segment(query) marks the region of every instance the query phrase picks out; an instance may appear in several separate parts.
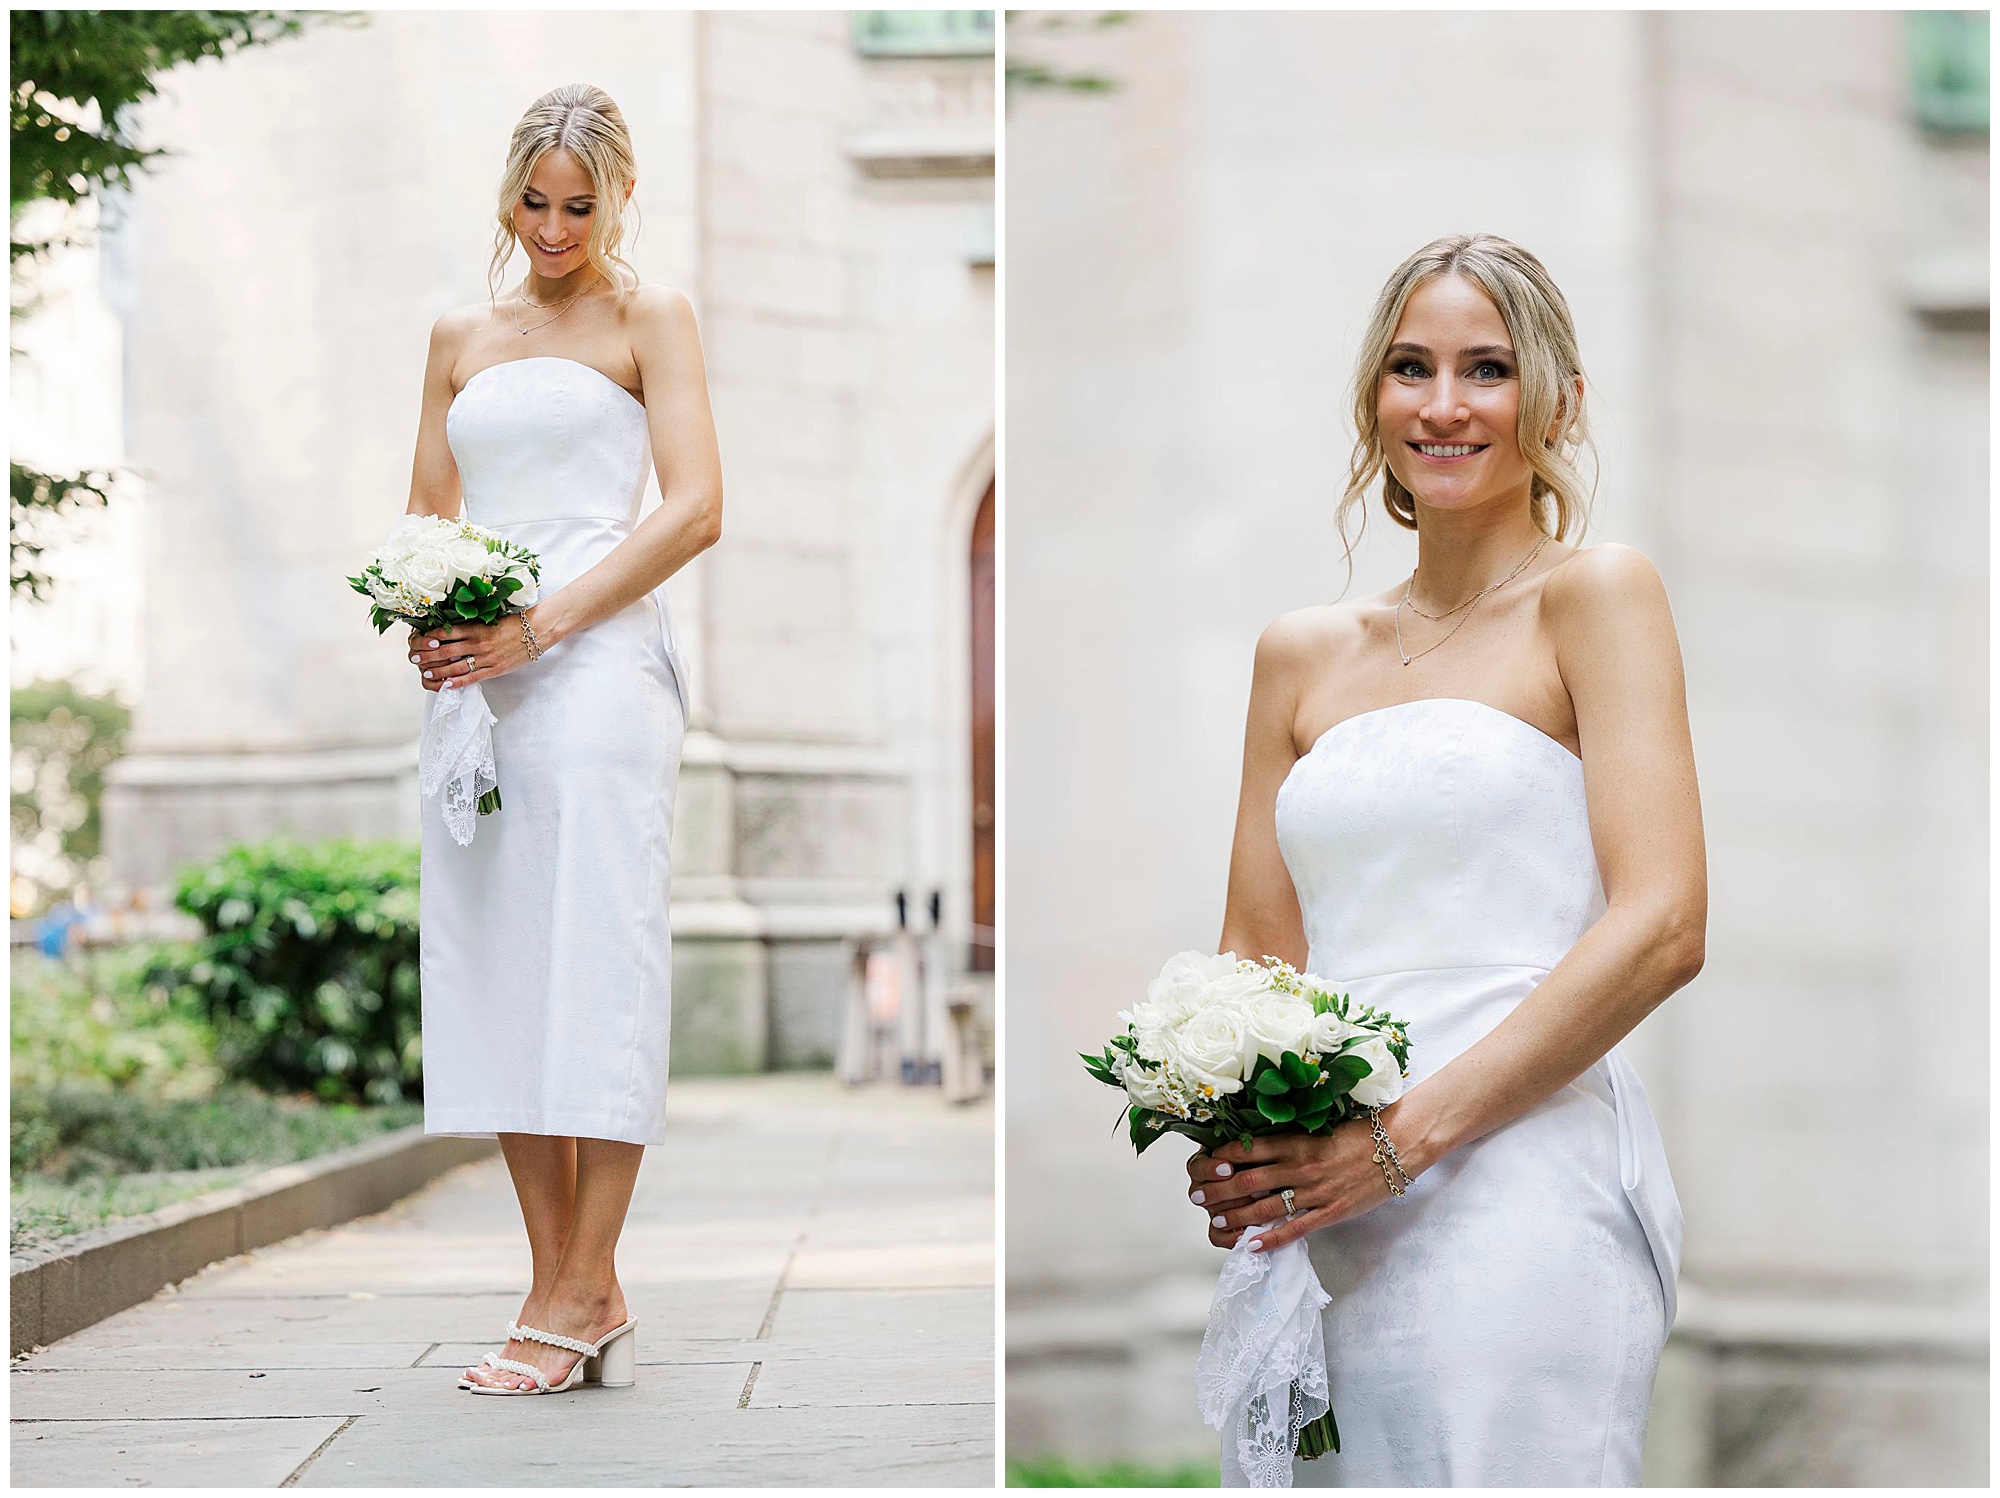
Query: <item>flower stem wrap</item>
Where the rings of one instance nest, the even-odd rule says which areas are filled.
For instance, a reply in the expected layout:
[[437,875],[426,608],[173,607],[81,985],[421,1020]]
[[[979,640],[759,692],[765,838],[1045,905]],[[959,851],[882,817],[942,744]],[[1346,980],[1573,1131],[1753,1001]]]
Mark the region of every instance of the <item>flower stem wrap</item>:
[[476,684],[468,687],[441,689],[434,694],[433,708],[421,741],[418,766],[420,791],[427,797],[442,794],[441,810],[449,832],[460,846],[472,843],[478,816],[489,796],[497,807],[497,777],[491,731],[497,719],[488,706],[482,688]]

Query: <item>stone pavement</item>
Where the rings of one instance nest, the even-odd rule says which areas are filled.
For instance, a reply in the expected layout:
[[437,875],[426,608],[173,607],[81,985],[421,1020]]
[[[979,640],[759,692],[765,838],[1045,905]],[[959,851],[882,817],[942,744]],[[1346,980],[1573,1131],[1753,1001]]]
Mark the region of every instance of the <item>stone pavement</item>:
[[504,1165],[496,1158],[457,1169],[387,1212],[229,1260],[13,1365],[11,1388],[13,1486],[528,1486],[992,1485],[995,1471],[992,1107],[948,1108],[933,1089],[847,1089],[820,1075],[676,1080],[669,1087],[669,1143],[648,1150],[620,1252],[620,1276],[639,1328],[637,1387],[544,1397],[477,1397],[455,1389],[458,1370],[498,1344],[527,1284],[528,1258]]

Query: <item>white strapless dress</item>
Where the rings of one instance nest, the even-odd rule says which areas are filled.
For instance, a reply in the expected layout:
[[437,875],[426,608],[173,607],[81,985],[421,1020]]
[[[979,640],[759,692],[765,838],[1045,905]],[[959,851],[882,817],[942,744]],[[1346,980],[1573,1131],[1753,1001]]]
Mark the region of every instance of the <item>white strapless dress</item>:
[[[1572,1084],[1421,1174],[1406,1196],[1311,1235],[1308,1252],[1331,1302],[1323,1313],[1331,1399],[1343,1450],[1293,1467],[1300,1486],[1637,1486],[1653,1379],[1675,1308],[1682,1218],[1657,1127],[1631,1064],[1615,1049]],[[1331,727],[1292,769],[1276,798],[1276,832],[1302,908],[1314,974],[1408,1023],[1412,1086],[1434,1073],[1490,1032],[1541,981],[1605,908],[1587,818],[1581,762],[1559,743],[1514,716],[1471,700],[1427,699],[1360,714]]]
[[[503,1131],[662,1143],[671,1003],[670,848],[678,767],[688,715],[685,677],[662,588],[548,649],[540,659],[486,683],[502,809],[479,819],[472,843],[457,845],[432,797],[422,805],[421,972],[426,1133],[489,1137]],[[585,572],[632,531],[650,466],[646,408],[608,376],[576,360],[540,355],[489,366],[470,378],[448,411],[446,435],[462,480],[463,516],[537,551],[545,597]]]

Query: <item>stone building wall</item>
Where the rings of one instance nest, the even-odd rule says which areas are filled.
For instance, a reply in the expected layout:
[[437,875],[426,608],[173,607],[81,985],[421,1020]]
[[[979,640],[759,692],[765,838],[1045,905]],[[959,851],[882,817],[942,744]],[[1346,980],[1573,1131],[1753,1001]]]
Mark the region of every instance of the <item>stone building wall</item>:
[[[1189,1379],[1215,1268],[1173,1150],[1134,1162],[1072,1054],[1100,1041],[1167,952],[1212,944],[1219,924],[1253,640],[1270,617],[1341,593],[1345,578],[1330,519],[1346,467],[1346,379],[1365,313],[1389,268],[1435,235],[1484,228],[1533,247],[1565,289],[1579,323],[1604,471],[1593,538],[1639,545],[1664,574],[1683,641],[1709,845],[1712,914],[1706,971],[1626,1041],[1658,1110],[1687,1218],[1681,1316],[1657,1393],[1648,1478],[1661,1483],[1977,1482],[1985,1471],[1986,141],[1938,141],[1910,125],[1898,17],[1884,14],[1146,14],[1111,28],[1044,31],[1031,14],[1010,23],[1011,54],[1117,82],[1112,94],[1029,93],[1013,101],[1008,151],[1009,711],[1009,1450],[1164,1456],[1210,1452]],[[1414,548],[1376,509],[1355,565],[1355,594],[1406,576]],[[1873,1107],[1866,1057],[1895,1055],[1922,1081]]]
[[[388,13],[176,73],[146,117],[149,132],[185,153],[135,189],[116,252],[130,265],[126,414],[132,460],[149,474],[145,667],[132,744],[105,805],[111,855],[127,882],[145,887],[228,841],[273,833],[413,835],[415,740],[427,705],[399,652],[375,638],[345,581],[405,502],[427,331],[439,311],[484,296],[494,186],[519,111],[555,83],[586,78],[618,100],[636,142],[640,231],[626,252],[645,278],[687,291],[701,321],[724,465],[726,540],[669,585],[696,696],[676,831],[675,1061],[681,1071],[826,1063],[854,944],[893,925],[893,894],[965,882],[944,817],[967,819],[965,745],[937,753],[964,671],[939,620],[954,584],[946,535],[971,521],[963,493],[991,479],[993,297],[990,267],[968,250],[992,201],[992,57],[870,58],[855,48],[847,12]],[[857,143],[886,121],[901,128],[906,177],[888,203]]]

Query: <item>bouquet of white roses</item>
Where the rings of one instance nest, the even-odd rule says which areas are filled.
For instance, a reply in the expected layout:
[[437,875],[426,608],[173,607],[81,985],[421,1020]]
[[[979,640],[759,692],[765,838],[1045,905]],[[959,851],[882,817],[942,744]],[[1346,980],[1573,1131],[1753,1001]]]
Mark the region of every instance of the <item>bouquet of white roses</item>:
[[[1399,1098],[1407,1071],[1408,1039],[1402,1022],[1330,991],[1324,981],[1271,957],[1259,962],[1188,951],[1170,958],[1140,1004],[1120,1015],[1126,1026],[1099,1054],[1082,1056],[1092,1077],[1127,1093],[1124,1121],[1139,1153],[1170,1131],[1186,1135],[1206,1149],[1283,1131],[1324,1134],[1348,1119]],[[1253,1232],[1243,1234],[1224,1267],[1196,1377],[1206,1420],[1235,1434],[1234,1466],[1252,1485],[1289,1486],[1294,1451],[1309,1460],[1340,1447],[1330,1406],[1319,1311],[1328,1301],[1299,1239],[1270,1254],[1255,1252]]]
[[[371,621],[380,634],[399,622],[427,631],[468,623],[490,624],[534,605],[539,594],[539,561],[531,550],[466,521],[429,515],[406,515],[399,520],[371,562],[348,582],[372,601]],[[477,816],[497,811],[501,806],[490,731],[496,721],[478,685],[463,689],[437,692],[420,750],[419,783],[425,796],[444,791],[444,817],[457,843],[471,843]]]

